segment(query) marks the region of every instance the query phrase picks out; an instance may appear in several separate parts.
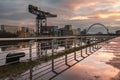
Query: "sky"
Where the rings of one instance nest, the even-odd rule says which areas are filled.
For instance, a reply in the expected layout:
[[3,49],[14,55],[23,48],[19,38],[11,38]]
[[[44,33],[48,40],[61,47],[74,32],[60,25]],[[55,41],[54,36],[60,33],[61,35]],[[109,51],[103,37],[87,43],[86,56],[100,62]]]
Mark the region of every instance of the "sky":
[[119,29],[120,23],[120,0],[0,0],[0,25],[3,24],[11,25],[24,26],[28,26],[35,27],[35,20],[36,16],[28,12],[28,5],[31,4],[39,7],[41,10],[49,12],[55,14],[57,14],[57,17],[55,18],[49,18],[48,21],[48,25],[53,25],[57,26],[62,27],[65,25],[69,24],[73,25],[74,28],[79,27],[88,27],[93,24],[96,23],[101,23],[105,25],[105,26],[112,27],[118,27]]

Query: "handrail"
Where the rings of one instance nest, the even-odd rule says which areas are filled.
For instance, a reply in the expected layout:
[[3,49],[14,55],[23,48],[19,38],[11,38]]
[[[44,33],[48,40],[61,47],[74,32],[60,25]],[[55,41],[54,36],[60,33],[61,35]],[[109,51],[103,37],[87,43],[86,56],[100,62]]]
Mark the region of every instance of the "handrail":
[[80,38],[89,37],[87,38],[92,37],[117,37],[115,36],[102,35],[99,35],[101,36],[95,35],[97,36],[69,36],[55,37],[34,37],[20,38],[0,38],[0,41],[24,41],[37,40],[44,40],[57,39],[67,39],[76,38]]

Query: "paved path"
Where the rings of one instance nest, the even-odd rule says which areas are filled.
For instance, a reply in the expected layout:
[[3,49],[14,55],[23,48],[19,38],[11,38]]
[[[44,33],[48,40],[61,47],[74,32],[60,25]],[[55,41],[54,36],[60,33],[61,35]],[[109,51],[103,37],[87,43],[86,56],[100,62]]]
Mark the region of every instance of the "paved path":
[[120,80],[120,37],[117,38],[113,40],[111,41],[113,41],[111,45],[110,43],[108,48],[112,50],[114,55],[116,56],[113,58],[108,62],[107,63],[118,69],[119,69],[119,73],[114,77],[113,76],[112,80]]
[[98,51],[94,53],[94,54],[90,56],[86,59],[82,61],[73,67],[63,73],[54,79],[52,80],[120,80],[120,37],[118,38],[116,38],[110,41],[109,40],[109,44],[103,45],[104,47]]

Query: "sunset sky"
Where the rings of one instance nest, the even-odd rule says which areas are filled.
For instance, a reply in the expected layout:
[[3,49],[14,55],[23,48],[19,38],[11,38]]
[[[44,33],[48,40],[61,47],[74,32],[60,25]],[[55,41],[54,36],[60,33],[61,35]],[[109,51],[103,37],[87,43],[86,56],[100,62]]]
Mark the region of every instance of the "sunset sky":
[[85,27],[92,25],[90,24],[97,23],[101,23],[107,26],[118,27],[120,26],[120,0],[0,0],[0,25],[3,24],[17,25],[22,26],[35,26],[35,15],[29,13],[28,10],[28,5],[31,4],[40,7],[41,9],[42,10],[50,12],[54,14],[57,14],[58,16],[57,18],[53,18],[49,19],[48,24],[51,25],[56,25],[60,26],[60,27],[65,25],[66,24],[71,24],[75,27],[80,27],[78,26]]

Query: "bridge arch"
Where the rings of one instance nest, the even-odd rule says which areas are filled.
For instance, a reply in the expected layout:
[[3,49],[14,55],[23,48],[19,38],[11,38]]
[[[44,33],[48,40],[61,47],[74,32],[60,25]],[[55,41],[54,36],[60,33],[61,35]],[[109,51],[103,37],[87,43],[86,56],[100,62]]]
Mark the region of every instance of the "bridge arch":
[[108,32],[106,33],[109,34],[109,29],[104,25],[100,23],[95,23],[90,26],[89,27],[86,32],[87,35],[88,32],[93,26],[98,25],[102,26],[104,28],[106,28],[104,29]]

